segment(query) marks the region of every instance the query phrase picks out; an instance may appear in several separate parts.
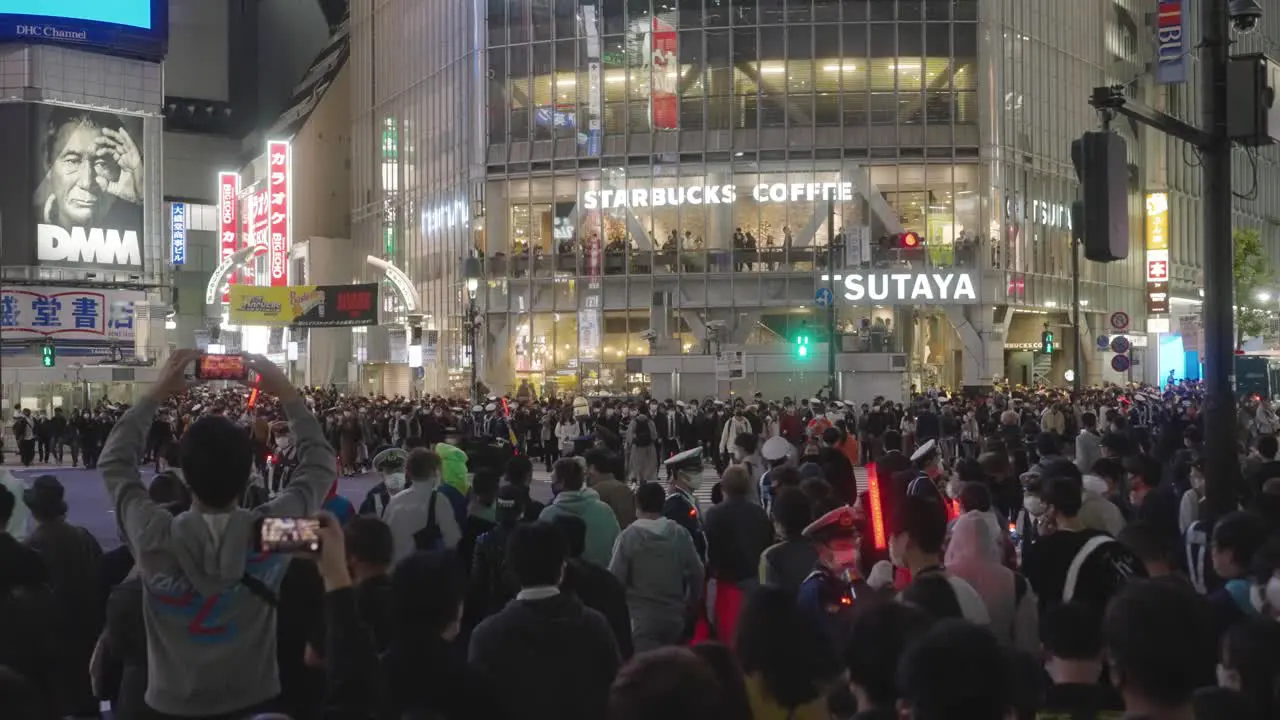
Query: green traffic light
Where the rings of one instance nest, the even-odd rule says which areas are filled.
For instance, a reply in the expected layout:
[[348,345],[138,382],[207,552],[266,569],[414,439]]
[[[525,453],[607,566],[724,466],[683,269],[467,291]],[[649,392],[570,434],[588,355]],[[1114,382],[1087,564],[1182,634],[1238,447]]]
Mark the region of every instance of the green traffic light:
[[797,348],[796,348],[798,357],[807,357],[809,352],[809,336],[803,335],[796,338]]
[[53,367],[55,364],[55,351],[53,345],[44,345],[42,348],[42,365],[45,367]]

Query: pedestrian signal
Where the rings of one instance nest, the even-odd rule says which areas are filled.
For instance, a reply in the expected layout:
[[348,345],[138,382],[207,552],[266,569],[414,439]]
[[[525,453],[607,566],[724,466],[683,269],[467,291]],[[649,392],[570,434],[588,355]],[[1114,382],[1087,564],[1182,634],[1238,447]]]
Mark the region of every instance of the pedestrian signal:
[[41,350],[41,361],[43,367],[54,367],[56,360],[56,353],[54,344],[50,341],[46,341]]
[[1055,352],[1055,341],[1054,332],[1046,330],[1042,332],[1041,341],[1041,352],[1046,354]]

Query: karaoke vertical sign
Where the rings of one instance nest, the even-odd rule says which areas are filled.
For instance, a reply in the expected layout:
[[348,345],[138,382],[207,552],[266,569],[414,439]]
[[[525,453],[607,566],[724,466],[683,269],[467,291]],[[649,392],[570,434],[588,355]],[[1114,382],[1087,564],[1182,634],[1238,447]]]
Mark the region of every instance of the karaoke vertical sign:
[[[239,174],[231,172],[219,173],[219,220],[220,242],[220,261],[225,261],[237,251],[238,220],[237,215],[240,178]],[[220,299],[223,304],[229,303],[229,293],[225,286]],[[235,273],[230,273],[227,279],[227,286],[235,282]]]
[[268,143],[269,179],[269,210],[270,214],[268,233],[270,287],[282,287],[288,285],[288,275],[290,244],[290,209],[291,169],[290,146],[288,142],[274,141]]

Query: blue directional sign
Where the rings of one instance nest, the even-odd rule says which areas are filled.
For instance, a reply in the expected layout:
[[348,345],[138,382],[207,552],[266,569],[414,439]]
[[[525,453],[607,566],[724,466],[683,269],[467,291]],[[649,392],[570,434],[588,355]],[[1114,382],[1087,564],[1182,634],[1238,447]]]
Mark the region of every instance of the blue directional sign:
[[815,294],[815,301],[818,306],[824,308],[830,306],[833,302],[833,294],[830,288],[822,287],[817,290]]

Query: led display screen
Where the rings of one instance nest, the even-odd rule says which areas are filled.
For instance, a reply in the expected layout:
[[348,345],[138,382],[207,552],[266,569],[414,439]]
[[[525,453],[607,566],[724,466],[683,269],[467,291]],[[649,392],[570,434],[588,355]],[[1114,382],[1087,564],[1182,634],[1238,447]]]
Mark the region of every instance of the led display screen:
[[23,42],[79,46],[86,50],[159,61],[165,54],[167,38],[167,0],[0,0],[0,42]]

